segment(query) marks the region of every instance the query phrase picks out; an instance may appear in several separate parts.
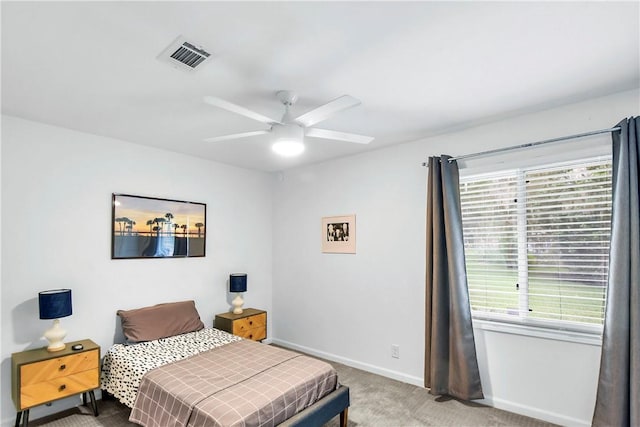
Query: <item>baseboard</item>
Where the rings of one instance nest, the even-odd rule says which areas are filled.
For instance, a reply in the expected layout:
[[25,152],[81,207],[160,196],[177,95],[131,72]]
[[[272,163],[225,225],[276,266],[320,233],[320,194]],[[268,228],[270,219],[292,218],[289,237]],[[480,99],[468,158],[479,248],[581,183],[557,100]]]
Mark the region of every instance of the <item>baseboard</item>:
[[272,343],[280,346],[285,347],[328,360],[340,363],[348,366],[396,380],[418,386],[419,387],[423,387],[424,379],[388,369],[342,357],[334,354],[321,351],[282,340],[278,339],[272,339]]
[[591,420],[582,420],[557,413],[543,410],[539,408],[537,408],[490,396],[485,396],[486,399],[474,401],[475,402],[496,408],[545,421],[559,425],[570,427],[584,426],[587,427],[591,425]]
[[[299,351],[314,356],[339,363],[368,372],[421,387],[423,387],[423,378],[408,375],[395,371],[369,364],[360,362],[333,354],[278,339],[272,339],[273,344]],[[484,400],[475,400],[475,402],[507,411],[564,426],[587,427],[591,425],[590,420],[583,420],[529,406],[490,396],[485,396]]]

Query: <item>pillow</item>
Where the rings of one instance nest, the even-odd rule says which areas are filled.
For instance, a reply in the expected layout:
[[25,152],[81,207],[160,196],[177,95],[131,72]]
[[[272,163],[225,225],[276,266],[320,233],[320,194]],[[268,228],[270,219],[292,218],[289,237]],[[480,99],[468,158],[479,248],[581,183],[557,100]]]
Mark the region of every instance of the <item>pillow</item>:
[[129,310],[118,310],[117,314],[121,319],[123,333],[128,342],[137,342],[148,341],[191,332],[203,329],[204,325],[195,307],[195,302],[192,300],[188,301],[159,304],[152,306]]

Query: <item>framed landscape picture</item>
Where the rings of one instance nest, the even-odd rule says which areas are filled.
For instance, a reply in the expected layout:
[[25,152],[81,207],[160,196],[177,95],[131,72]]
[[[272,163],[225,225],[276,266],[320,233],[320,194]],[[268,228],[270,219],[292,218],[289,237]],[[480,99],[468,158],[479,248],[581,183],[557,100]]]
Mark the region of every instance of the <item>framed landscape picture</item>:
[[112,198],[112,259],[143,258],[160,258],[205,257],[206,227],[206,204],[202,203],[119,194],[113,193]]
[[355,215],[347,215],[341,216],[323,217],[321,229],[322,249],[322,253],[347,253],[356,254],[356,236]]

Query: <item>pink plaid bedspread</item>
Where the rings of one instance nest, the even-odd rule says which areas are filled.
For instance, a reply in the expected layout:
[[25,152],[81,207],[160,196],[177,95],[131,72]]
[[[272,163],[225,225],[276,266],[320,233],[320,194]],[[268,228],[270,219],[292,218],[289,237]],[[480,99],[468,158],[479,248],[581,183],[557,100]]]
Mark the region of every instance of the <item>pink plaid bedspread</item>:
[[195,427],[216,426],[274,426],[284,421],[336,389],[337,385],[337,373],[330,364],[297,353],[247,340],[242,340],[151,370],[142,379],[134,406],[130,416],[130,421],[151,427],[191,426]]

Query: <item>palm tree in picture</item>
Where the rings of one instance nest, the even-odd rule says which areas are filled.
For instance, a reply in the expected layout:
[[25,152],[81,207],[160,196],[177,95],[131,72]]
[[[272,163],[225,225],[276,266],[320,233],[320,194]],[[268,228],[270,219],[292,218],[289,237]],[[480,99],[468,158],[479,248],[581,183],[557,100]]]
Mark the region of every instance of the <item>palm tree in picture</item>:
[[154,227],[154,232],[155,230],[158,237],[159,237],[161,232],[162,232],[166,219],[161,217],[159,217],[154,219],[154,223],[158,224],[156,225],[158,226]]
[[180,227],[179,224],[175,223],[173,224],[174,234],[177,234],[177,229]]
[[114,219],[114,222],[118,224],[119,228],[119,233],[122,235],[123,218],[119,217]]
[[125,217],[119,217],[121,218],[116,218],[115,221],[119,223],[119,227],[120,235],[123,236],[124,234],[123,224],[129,224],[129,223],[131,220],[129,218]]
[[147,219],[146,225],[149,226],[149,236],[151,236],[153,229],[154,220],[150,220],[152,219],[148,220]]
[[135,227],[136,223],[136,222],[132,220],[129,219],[125,228],[126,228],[128,235],[132,235],[132,230],[134,225]]
[[128,218],[124,217],[119,217],[114,220],[118,225],[119,229],[119,233],[121,236],[124,235],[124,231],[123,227],[126,223],[128,220]]
[[170,232],[171,230],[171,221],[174,217],[175,216],[171,213],[166,213],[165,215],[167,226],[168,231]]
[[179,227],[181,228],[183,233],[183,237],[184,237],[186,233],[187,225],[184,224]]
[[201,236],[201,228],[204,227],[204,224],[199,222],[195,224],[195,226],[198,230],[198,238],[202,237]]

